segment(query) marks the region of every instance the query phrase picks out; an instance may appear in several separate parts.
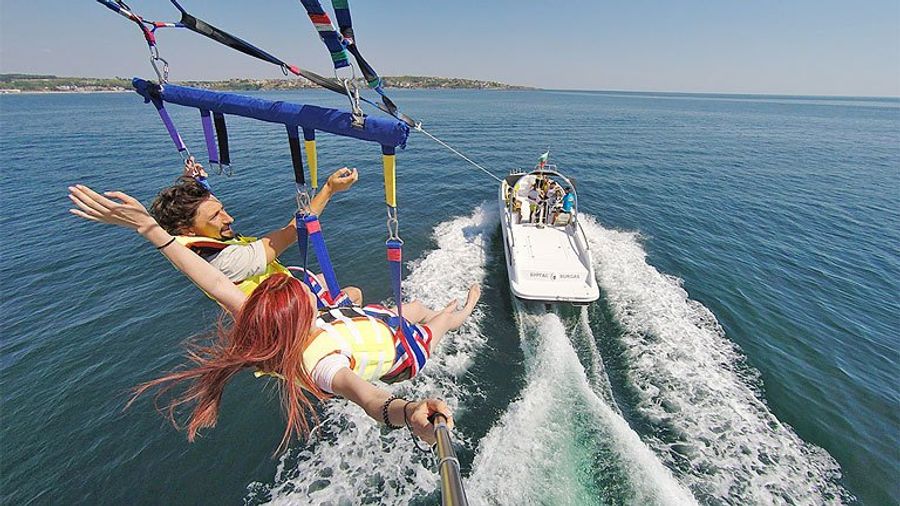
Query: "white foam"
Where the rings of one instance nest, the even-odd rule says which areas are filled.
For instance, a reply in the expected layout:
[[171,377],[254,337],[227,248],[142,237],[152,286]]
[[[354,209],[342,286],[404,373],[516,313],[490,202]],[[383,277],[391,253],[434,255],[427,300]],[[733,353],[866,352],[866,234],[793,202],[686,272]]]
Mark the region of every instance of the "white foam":
[[[271,491],[271,504],[357,504],[361,503],[404,504],[438,489],[439,479],[429,460],[424,461],[413,445],[406,430],[385,433],[357,406],[344,400],[326,403],[320,434],[300,452],[290,453],[282,459]],[[433,235],[438,247],[411,264],[411,273],[403,283],[407,300],[416,299],[431,307],[442,307],[454,297],[464,302],[470,284],[483,281],[492,237],[497,228],[498,218],[495,205],[483,205],[469,216],[452,219],[437,226]],[[485,343],[477,325],[483,314],[478,309],[460,330],[448,334],[422,374],[412,380],[387,388],[397,395],[412,398],[439,396],[456,410],[464,394],[455,380],[471,365],[472,358]],[[463,428],[458,428],[454,436],[465,444]],[[265,485],[251,484],[251,490],[258,490]]]
[[701,304],[689,298],[679,279],[660,273],[647,262],[637,234],[606,229],[587,216],[583,223],[593,253],[598,280],[615,317],[624,329],[623,344],[628,381],[640,398],[635,410],[667,435],[646,436],[653,449],[677,472],[679,478],[701,501],[745,504],[798,503],[838,503],[850,499],[850,494],[836,483],[841,471],[835,460],[822,449],[805,442],[772,414],[755,389],[756,380],[740,364],[743,356],[727,338],[713,314]]
[[590,371],[589,380],[592,387],[597,394],[617,413],[621,415],[621,412],[614,398],[608,376],[607,375],[604,362],[597,346],[596,338],[590,326],[590,322],[587,307],[581,307],[575,335],[581,335],[589,353],[589,363]]
[[589,381],[560,319],[554,314],[530,315],[520,309],[517,315],[526,358],[526,386],[519,400],[512,404],[481,442],[467,486],[470,501],[474,504],[585,504],[626,501],[635,504],[691,504],[695,502],[688,491],[678,484],[669,471],[617,413],[599,396]]

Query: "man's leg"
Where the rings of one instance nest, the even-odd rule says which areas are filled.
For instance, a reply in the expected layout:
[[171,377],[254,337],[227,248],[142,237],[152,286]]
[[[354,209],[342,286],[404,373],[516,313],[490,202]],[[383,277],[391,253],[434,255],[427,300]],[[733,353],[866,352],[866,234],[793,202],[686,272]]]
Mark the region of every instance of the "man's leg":
[[363,304],[363,295],[361,289],[354,286],[348,286],[343,288],[344,292],[355,305],[362,306]]

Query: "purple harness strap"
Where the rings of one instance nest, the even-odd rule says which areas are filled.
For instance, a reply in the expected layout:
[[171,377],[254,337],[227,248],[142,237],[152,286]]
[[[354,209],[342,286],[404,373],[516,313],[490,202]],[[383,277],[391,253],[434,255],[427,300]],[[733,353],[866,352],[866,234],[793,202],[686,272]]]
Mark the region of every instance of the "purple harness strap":
[[209,161],[210,165],[215,164],[219,164],[219,157],[211,115],[209,110],[200,109],[201,119],[203,129],[207,148]]
[[158,112],[162,121],[164,124],[177,150],[184,155],[187,150],[186,146],[178,132],[171,118],[166,110],[162,101],[156,98],[151,99],[151,100]]

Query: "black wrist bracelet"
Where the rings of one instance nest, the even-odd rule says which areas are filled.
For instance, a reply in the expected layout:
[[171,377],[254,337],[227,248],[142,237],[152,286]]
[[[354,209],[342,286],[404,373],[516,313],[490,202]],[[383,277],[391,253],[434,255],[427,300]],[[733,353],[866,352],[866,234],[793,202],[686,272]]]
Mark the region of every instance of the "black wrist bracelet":
[[412,432],[412,429],[408,419],[408,416],[407,409],[409,405],[414,403],[416,401],[406,401],[406,402],[403,408],[404,419],[404,423],[408,429]]
[[171,239],[164,244],[155,248],[158,250],[162,250],[170,245],[174,242],[175,242],[176,238],[173,236]]
[[389,415],[389,407],[392,401],[400,399],[398,396],[391,395],[385,402],[382,407],[382,420],[385,426],[390,430],[394,430],[402,428],[401,426],[394,425],[390,422]]

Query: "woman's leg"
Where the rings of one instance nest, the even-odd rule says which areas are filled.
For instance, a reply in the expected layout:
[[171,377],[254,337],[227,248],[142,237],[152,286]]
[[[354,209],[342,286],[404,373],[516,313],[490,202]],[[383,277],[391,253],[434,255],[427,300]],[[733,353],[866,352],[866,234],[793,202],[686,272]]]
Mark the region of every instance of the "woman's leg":
[[[416,300],[403,304],[403,317],[408,321],[414,324],[426,323],[441,312],[439,311],[434,311],[429,309],[420,302]],[[390,307],[389,310],[397,314],[397,307]],[[456,300],[452,300],[451,304],[456,304]]]
[[462,310],[456,311],[457,305],[455,300],[453,301],[441,311],[424,323],[428,326],[432,334],[432,339],[429,346],[429,354],[434,351],[447,331],[458,329],[472,313],[481,294],[480,286],[476,284],[470,288],[466,303]]

